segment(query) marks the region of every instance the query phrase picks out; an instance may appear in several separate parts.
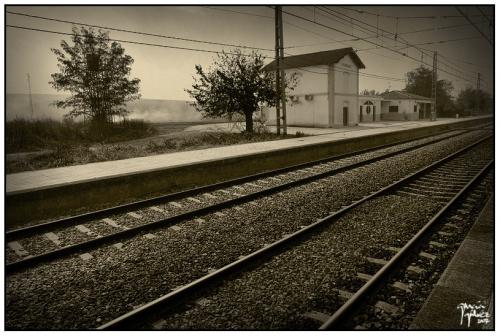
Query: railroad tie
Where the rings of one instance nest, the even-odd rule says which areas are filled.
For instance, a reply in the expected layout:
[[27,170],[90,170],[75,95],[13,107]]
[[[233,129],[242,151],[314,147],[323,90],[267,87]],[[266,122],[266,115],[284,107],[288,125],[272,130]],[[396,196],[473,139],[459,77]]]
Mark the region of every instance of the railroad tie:
[[444,248],[448,246],[449,245],[438,242],[434,241],[430,241],[429,244],[430,245],[437,248]]
[[93,256],[89,253],[82,253],[84,254],[80,254],[79,256],[82,260],[87,261],[93,258]]
[[163,330],[166,326],[167,324],[165,320],[164,319],[160,319],[152,324],[152,328],[155,330]]
[[443,231],[438,231],[437,233],[442,236],[445,237],[450,237],[454,235],[455,234]]
[[75,228],[79,231],[91,237],[98,236],[96,237],[100,237],[102,236],[96,233],[95,233],[85,226],[83,225],[76,225]]
[[181,230],[181,227],[180,227],[176,225],[172,225],[174,226],[170,226],[169,228],[175,231],[177,231]]
[[400,282],[397,281],[391,284],[392,287],[408,293],[411,293],[411,291],[408,284],[407,284]]
[[124,245],[123,243],[116,243],[112,245],[119,250],[122,250]]
[[450,223],[445,223],[444,226],[455,229],[459,229],[460,227],[454,224]]
[[44,234],[47,239],[48,239],[56,245],[59,246],[61,245],[61,243],[58,236],[54,233],[52,232],[48,232]]
[[226,190],[220,189],[222,190],[216,190],[225,194],[231,195],[230,194],[232,193]]
[[176,202],[171,201],[173,202],[169,202],[169,205],[173,206],[177,208],[183,208],[183,204],[182,206],[180,203]]
[[156,206],[151,206],[150,209],[154,211],[158,212],[162,214],[165,214],[166,212],[165,210],[160,208]]
[[151,233],[148,233],[144,235],[145,238],[149,239],[153,239],[157,236]]
[[208,198],[215,199],[217,198],[217,197],[209,193],[205,193],[202,195]]
[[8,245],[10,249],[14,251],[16,255],[23,258],[29,256],[29,254],[24,248],[18,241],[13,241],[6,244]]
[[226,215],[222,212],[215,212],[214,214],[219,217],[223,217]]
[[390,252],[397,253],[402,249],[396,247],[388,246],[390,247],[387,247],[384,249]]
[[125,226],[120,225],[115,222],[115,221],[110,218],[105,218],[101,220],[111,226],[117,228],[123,229],[127,229],[127,227]]
[[375,258],[367,257],[366,260],[371,263],[384,266],[383,265],[387,264],[388,261],[387,260]]
[[196,198],[192,197],[188,197],[187,199],[194,202],[199,204],[202,203],[201,201]]
[[383,310],[383,311],[392,315],[394,315],[398,313],[399,312],[399,308],[396,306],[388,303],[384,301],[377,301],[377,302],[375,305],[376,308]]
[[195,221],[200,224],[202,224],[206,222],[204,219],[200,218],[196,218]]
[[336,291],[337,291],[339,297],[345,300],[349,300],[354,294],[350,292],[342,290],[337,289]]
[[421,257],[428,259],[432,261],[436,259],[437,257],[435,255],[425,252],[420,252],[419,255]]
[[246,185],[257,188],[261,188],[259,186],[253,183],[252,183],[248,182],[250,183],[246,183]]
[[330,315],[322,312],[315,311],[311,311],[303,314],[302,315],[307,318],[312,319],[321,323],[325,323],[330,317]]
[[137,219],[141,219],[142,217],[142,216],[134,212],[128,212],[127,215],[133,218]]
[[358,271],[357,276],[357,278],[361,280],[366,282],[370,280],[373,276],[368,274],[363,273],[359,273]]
[[206,298],[201,298],[197,300],[196,299],[195,304],[196,304],[200,306],[208,306],[211,302],[212,301]]
[[232,195],[237,197],[241,197],[244,195],[237,193],[232,193]]

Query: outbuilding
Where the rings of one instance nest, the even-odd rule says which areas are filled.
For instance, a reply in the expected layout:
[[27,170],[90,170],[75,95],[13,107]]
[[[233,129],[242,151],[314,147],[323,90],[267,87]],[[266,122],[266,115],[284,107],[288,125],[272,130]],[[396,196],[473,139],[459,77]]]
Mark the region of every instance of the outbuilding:
[[[332,50],[286,57],[283,59],[285,74],[296,73],[299,81],[297,86],[289,95],[289,100],[286,107],[287,119],[287,124],[293,126],[336,127],[354,126],[359,123],[358,106],[359,78],[359,70],[366,67],[352,48],[344,48]],[[276,124],[275,109],[267,108],[264,112],[269,124]],[[267,71],[276,71],[276,62],[274,60],[263,68]]]
[[402,91],[389,91],[381,94],[382,99],[381,104],[381,120],[411,120],[430,119],[431,107],[433,102],[432,98],[430,98]]

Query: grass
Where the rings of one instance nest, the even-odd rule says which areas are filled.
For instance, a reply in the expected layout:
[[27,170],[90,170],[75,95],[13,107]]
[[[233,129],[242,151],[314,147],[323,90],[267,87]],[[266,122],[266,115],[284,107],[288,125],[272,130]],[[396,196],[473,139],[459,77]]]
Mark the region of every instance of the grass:
[[[81,127],[81,125],[57,125],[57,122],[49,121],[37,122],[39,121],[25,122],[15,121],[16,123],[7,123],[6,141],[7,153],[13,153],[18,148],[34,150],[46,150],[35,155],[18,155],[13,158],[6,157],[6,174],[26,171],[52,168],[97,162],[123,159],[167,153],[200,149],[246,143],[268,141],[305,136],[301,134],[281,136],[266,132],[250,134],[246,133],[202,132],[183,132],[184,128],[193,124],[177,123],[167,123],[155,126],[153,132],[148,125],[126,124],[122,125],[104,142],[92,141]],[[24,139],[18,139],[23,132],[30,129],[34,132]],[[162,129],[162,135],[144,139],[145,135],[156,134],[156,129]],[[15,126],[13,130],[8,130],[10,126]],[[129,141],[142,138],[142,141]],[[125,142],[117,143],[120,139]]]
[[100,142],[110,143],[147,137],[158,133],[155,128],[141,120],[125,120],[107,127],[103,134],[98,135],[87,125],[81,122],[73,122],[69,120],[62,122],[49,119],[37,120],[16,119],[5,124],[5,148],[7,154],[11,153],[26,152],[44,150],[58,150],[62,147],[84,145],[89,145],[93,143]]

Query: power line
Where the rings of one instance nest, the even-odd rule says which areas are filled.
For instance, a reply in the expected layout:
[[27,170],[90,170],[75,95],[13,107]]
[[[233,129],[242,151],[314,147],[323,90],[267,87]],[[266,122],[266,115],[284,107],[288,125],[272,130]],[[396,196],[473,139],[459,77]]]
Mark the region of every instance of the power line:
[[[440,18],[444,19],[453,18],[458,18],[462,16],[454,15],[446,15],[424,16],[398,16],[379,14],[374,13],[367,11],[354,9],[347,7],[343,6],[339,6],[339,7],[356,12],[359,14],[366,14],[374,16],[378,16],[383,17],[395,19],[436,19]],[[482,15],[473,15],[470,17],[476,17]]]
[[157,37],[184,41],[207,44],[248,49],[261,50],[269,51],[273,51],[273,49],[267,48],[263,48],[240,45],[200,40],[195,39],[183,38],[175,36],[171,36],[159,34],[151,33],[137,31],[112,27],[90,24],[79,22],[59,19],[23,13],[8,11],[6,13],[14,15],[27,17],[39,19],[56,22],[90,27],[121,32],[130,33],[139,35]]
[[[156,47],[193,51],[211,53],[220,55],[221,51],[218,51],[201,49],[182,47],[165,45],[161,44],[157,44],[142,42],[127,40],[108,38],[109,41],[113,41],[117,42]],[[6,25],[6,27],[18,29],[48,33],[66,36],[77,36],[84,37],[83,35],[79,34],[62,32],[50,30],[28,27],[19,26],[13,25]],[[361,76],[367,76],[380,77],[384,79],[401,80],[396,78],[385,77],[381,75],[366,73],[360,73]],[[225,52],[225,54],[230,55],[239,55],[231,52]],[[267,56],[262,57],[269,59],[273,59],[273,57]],[[252,56],[247,54],[240,54],[246,56]],[[296,55],[287,54],[287,56],[294,56]],[[319,73],[322,74],[328,74],[326,73]]]
[[[428,56],[430,55],[426,53],[425,54],[423,50],[429,50],[421,47],[417,47],[417,45],[416,44],[412,44],[405,40],[406,39],[401,39],[402,41],[406,43],[406,45],[399,49],[395,50],[393,50],[384,46],[382,46],[382,47],[392,51],[394,52],[398,52],[409,47],[412,47],[416,49],[426,55]],[[453,74],[443,69],[440,69],[441,71],[458,78],[463,79],[465,79],[455,74]],[[353,19],[362,23],[368,26],[374,27],[375,29],[375,26],[369,24],[356,19],[352,18]],[[412,57],[405,53],[399,53],[408,58],[415,60],[416,59]],[[346,15],[347,14],[339,13],[341,14],[349,18],[351,18],[350,16]],[[419,61],[430,66],[430,64],[424,63],[423,59]],[[366,40],[368,42],[376,45],[379,46],[373,42]],[[329,11],[332,11],[338,13],[340,12],[338,12],[325,8]],[[380,29],[384,32],[389,33],[386,30]],[[388,37],[383,36],[386,38]],[[349,35],[351,34],[346,34]]]
[[[109,41],[113,41],[123,43],[127,43],[132,44],[141,45],[174,49],[193,51],[203,52],[217,54],[221,53],[221,51],[218,51],[202,49],[183,47],[166,45],[134,41],[118,39],[108,38]],[[5,25],[6,27],[20,29],[25,30],[42,32],[55,34],[67,36],[76,36],[85,37],[80,34],[68,33],[56,31],[28,27],[12,25]],[[238,55],[237,53],[225,52],[225,54],[232,55]],[[247,57],[252,55],[246,54],[240,54]],[[265,58],[273,58],[268,56],[262,56]]]
[[455,6],[455,7],[460,14],[479,32],[490,44],[491,45],[493,46],[493,43],[491,39],[486,36],[487,35],[483,33],[476,24],[472,22],[472,21],[467,14],[460,9],[459,6]]
[[[318,22],[315,22],[311,20],[295,14],[285,11],[282,12],[285,13],[285,14],[302,19],[302,20],[310,22],[315,24],[332,30],[337,32],[363,40],[371,44],[384,48],[400,55],[411,59],[415,61],[420,63],[422,61],[415,58],[404,53],[376,43],[368,40],[368,39],[357,36],[356,35],[345,32],[333,27],[328,26]],[[465,79],[463,78],[461,77],[444,70],[441,69],[441,71],[461,79]],[[427,65],[429,65],[428,63],[422,62],[423,63]],[[471,81],[466,79],[464,80]]]

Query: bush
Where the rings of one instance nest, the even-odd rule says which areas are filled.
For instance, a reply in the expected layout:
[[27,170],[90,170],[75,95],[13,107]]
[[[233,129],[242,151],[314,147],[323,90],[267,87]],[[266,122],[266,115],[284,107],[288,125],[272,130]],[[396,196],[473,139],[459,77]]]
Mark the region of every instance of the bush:
[[59,150],[59,147],[83,145],[88,147],[91,143],[100,142],[109,143],[147,137],[157,134],[156,129],[142,120],[125,120],[121,122],[109,124],[96,131],[88,124],[81,122],[75,122],[71,120],[65,120],[61,122],[49,119],[35,120],[15,119],[6,123],[5,130],[6,153],[10,153],[32,151],[37,151],[43,149],[50,149]]

